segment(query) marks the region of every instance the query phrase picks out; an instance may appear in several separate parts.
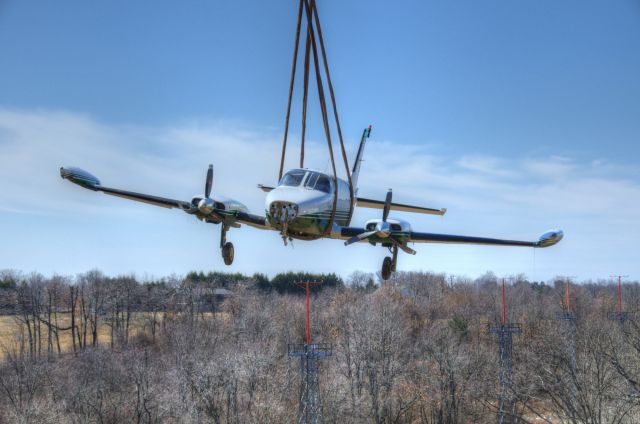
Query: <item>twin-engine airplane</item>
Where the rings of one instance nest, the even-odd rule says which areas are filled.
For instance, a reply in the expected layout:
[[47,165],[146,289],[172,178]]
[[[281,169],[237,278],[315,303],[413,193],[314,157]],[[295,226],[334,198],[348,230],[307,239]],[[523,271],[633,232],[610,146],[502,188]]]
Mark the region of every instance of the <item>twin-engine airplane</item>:
[[[551,246],[562,240],[563,232],[559,230],[549,231],[533,242],[417,232],[413,231],[410,224],[406,220],[388,218],[391,210],[434,215],[444,215],[447,209],[434,209],[391,202],[393,193],[389,190],[384,201],[372,200],[351,195],[348,182],[319,171],[304,168],[292,169],[283,176],[276,187],[257,186],[267,193],[265,204],[266,216],[254,215],[239,201],[212,194],[213,178],[213,165],[208,166],[204,195],[194,196],[189,202],[105,187],[96,177],[76,167],[60,168],[60,176],[87,189],[167,208],[177,208],[207,223],[222,224],[220,246],[225,265],[231,265],[234,258],[234,245],[226,240],[227,232],[231,227],[238,228],[243,224],[261,229],[279,231],[285,244],[293,239],[312,240],[324,238],[341,239],[346,246],[360,241],[389,248],[391,255],[384,258],[381,273],[382,279],[387,280],[396,269],[398,250],[411,254],[417,253],[407,245],[414,242],[434,243],[459,243],[542,248]],[[350,226],[353,211],[356,206],[370,208],[382,209],[382,218],[369,220],[361,227]],[[356,188],[365,145],[370,133],[370,127],[364,131],[351,173],[352,186]]]

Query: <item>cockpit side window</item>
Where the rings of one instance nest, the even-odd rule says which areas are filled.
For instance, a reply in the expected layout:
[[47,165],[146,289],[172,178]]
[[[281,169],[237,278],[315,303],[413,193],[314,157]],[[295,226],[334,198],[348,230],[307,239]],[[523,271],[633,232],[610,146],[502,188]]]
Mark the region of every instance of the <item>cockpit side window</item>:
[[305,187],[312,189],[314,189],[315,186],[319,176],[320,176],[320,174],[316,172],[312,172],[307,179],[305,185]]
[[305,176],[306,172],[302,170],[294,170],[285,174],[282,178],[279,184],[281,186],[287,186],[296,187],[300,185]]
[[316,184],[315,185],[315,189],[326,193],[330,193],[331,189],[330,191],[331,186],[330,179],[325,175],[320,175],[317,180]]

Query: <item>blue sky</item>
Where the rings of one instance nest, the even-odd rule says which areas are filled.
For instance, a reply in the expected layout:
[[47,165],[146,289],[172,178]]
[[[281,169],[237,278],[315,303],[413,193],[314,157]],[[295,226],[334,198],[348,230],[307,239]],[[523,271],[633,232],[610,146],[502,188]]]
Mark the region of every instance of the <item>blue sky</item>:
[[[399,270],[419,269],[476,276],[489,269],[499,274],[522,273],[543,280],[559,274],[598,278],[615,273],[637,275],[639,270],[635,242],[640,234],[636,211],[640,205],[640,177],[636,163],[640,146],[640,1],[445,1],[319,1],[319,6],[340,113],[351,156],[363,126],[375,125],[363,170],[361,193],[380,198],[390,186],[397,200],[450,209],[444,219],[400,214],[418,230],[532,239],[548,228],[563,227],[567,238],[555,248],[537,251],[466,246],[417,245],[417,257],[401,256]],[[0,268],[72,273],[98,267],[110,273],[127,272],[156,275],[193,269],[224,270],[217,248],[218,227],[206,226],[186,215],[86,192],[57,178],[59,165],[77,165],[95,172],[105,184],[184,199],[201,192],[207,163],[216,166],[215,192],[241,199],[257,212],[264,208],[256,183],[273,183],[276,178],[291,59],[296,8],[295,1],[83,2],[10,1],[0,1],[0,188]],[[229,234],[236,247],[236,262],[229,270],[243,272],[293,270],[336,271],[346,276],[355,269],[376,271],[385,252],[368,246],[343,247],[339,241],[300,243],[284,248],[277,234],[244,229]],[[311,139],[322,141],[317,110],[312,109]],[[327,157],[318,145],[312,164],[324,169]],[[354,224],[376,216],[376,211],[358,211]]]

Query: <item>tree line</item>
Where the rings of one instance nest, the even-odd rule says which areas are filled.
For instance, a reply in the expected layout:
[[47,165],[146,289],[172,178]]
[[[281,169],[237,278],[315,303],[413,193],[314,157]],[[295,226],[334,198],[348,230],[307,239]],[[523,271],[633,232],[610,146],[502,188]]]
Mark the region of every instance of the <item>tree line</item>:
[[[110,277],[94,270],[73,277],[26,274],[7,270],[0,272],[1,339],[0,384],[0,423],[278,423],[295,421],[298,405],[300,363],[286,356],[287,344],[303,342],[305,330],[303,293],[292,281],[324,280],[312,297],[312,341],[332,344],[332,356],[321,361],[320,386],[326,423],[419,423],[430,424],[495,423],[497,410],[499,367],[497,339],[486,329],[500,320],[500,294],[498,278],[490,272],[476,279],[430,273],[399,272],[383,285],[377,275],[355,272],[346,282],[333,274],[320,275],[285,273],[273,276],[197,272],[142,282],[131,276]],[[565,281],[561,277],[548,282],[531,282],[521,275],[507,279],[508,321],[521,324],[522,334],[514,335],[513,422],[620,424],[640,422],[640,328],[635,317],[640,305],[640,287],[637,282],[625,282],[623,289],[628,320],[612,320],[610,313],[616,309],[616,285],[606,281],[586,281],[572,287],[572,320],[566,320]]]

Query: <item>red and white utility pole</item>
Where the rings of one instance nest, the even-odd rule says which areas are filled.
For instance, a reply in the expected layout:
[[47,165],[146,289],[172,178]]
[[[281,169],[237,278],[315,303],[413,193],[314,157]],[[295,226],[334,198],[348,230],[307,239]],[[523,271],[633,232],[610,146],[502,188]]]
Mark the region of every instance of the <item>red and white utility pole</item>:
[[565,305],[564,305],[566,314],[567,313],[571,313],[571,286],[572,280],[576,278],[576,276],[566,276],[564,277],[565,281]]
[[297,282],[293,284],[297,284],[296,285],[305,289],[305,297],[306,295],[305,304],[306,308],[305,321],[305,340],[307,346],[311,345],[310,326],[310,287],[315,286],[322,284],[322,281],[316,282],[312,282],[306,281],[308,282]]
[[617,298],[617,311],[620,315],[622,312],[622,291],[621,282],[623,278],[628,278],[628,276],[624,275],[614,275],[610,277],[612,278],[616,278],[618,279]]

